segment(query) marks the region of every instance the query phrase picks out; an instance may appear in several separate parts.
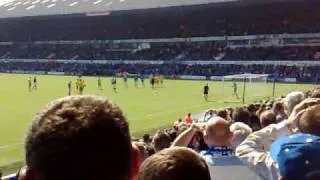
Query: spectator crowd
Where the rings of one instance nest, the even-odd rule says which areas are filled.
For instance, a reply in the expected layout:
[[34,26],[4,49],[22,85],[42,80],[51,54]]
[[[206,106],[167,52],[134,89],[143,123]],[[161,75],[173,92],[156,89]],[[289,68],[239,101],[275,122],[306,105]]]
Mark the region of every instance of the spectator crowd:
[[182,180],[186,179],[193,180],[229,180],[236,179],[251,180],[262,179],[279,180],[316,180],[320,178],[320,115],[320,88],[304,92],[292,92],[281,98],[263,101],[241,107],[208,110],[203,121],[193,119],[190,112],[186,117],[175,122],[171,128],[159,130],[153,135],[145,134],[141,139],[130,136],[128,121],[122,110],[109,99],[90,95],[65,97],[51,102],[39,112],[35,116],[25,139],[25,158],[26,166],[20,169],[17,175],[19,180],[37,180],[63,179],[92,180],[96,179],[131,180]]
[[58,72],[71,75],[89,75],[112,76],[118,73],[127,72],[130,74],[141,74],[147,76],[151,74],[160,74],[170,78],[177,78],[182,75],[205,76],[208,78],[211,76],[221,76],[233,74],[251,73],[254,74],[269,74],[277,78],[295,78],[301,82],[318,82],[320,77],[319,66],[303,66],[305,67],[297,66],[275,65],[257,65],[229,64],[216,64],[202,65],[198,64],[190,65],[178,63],[152,64],[111,64],[113,63],[105,64],[83,63],[64,63],[52,61],[48,62],[28,62],[6,61],[0,61],[0,72],[6,72],[8,73],[25,71],[26,72],[35,72],[40,71],[44,73],[53,72]]
[[179,61],[188,60],[197,61],[201,60],[204,61],[241,61],[245,60],[252,61],[252,60],[263,61],[267,60],[274,61],[288,60],[293,61],[319,60],[320,46],[287,46],[255,47],[242,47],[232,48],[226,45],[226,42],[220,41],[206,41],[204,42],[174,42],[148,43],[147,47],[143,47],[142,43],[127,43],[115,44],[109,43],[69,44],[43,44],[23,43],[11,45],[0,45],[0,59],[53,59],[76,60],[146,60]]

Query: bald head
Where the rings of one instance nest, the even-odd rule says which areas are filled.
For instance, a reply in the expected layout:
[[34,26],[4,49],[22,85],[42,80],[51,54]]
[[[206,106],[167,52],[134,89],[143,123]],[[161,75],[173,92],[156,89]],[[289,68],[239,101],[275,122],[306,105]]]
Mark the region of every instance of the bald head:
[[228,121],[220,117],[215,117],[208,121],[206,125],[204,138],[207,145],[210,146],[228,146],[230,141],[232,137],[232,133],[229,128],[229,124]]

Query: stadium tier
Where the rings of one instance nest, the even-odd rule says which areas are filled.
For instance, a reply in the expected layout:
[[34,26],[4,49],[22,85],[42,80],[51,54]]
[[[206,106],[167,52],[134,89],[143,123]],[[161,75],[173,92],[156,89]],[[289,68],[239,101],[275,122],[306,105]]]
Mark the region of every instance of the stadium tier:
[[[320,2],[316,0],[301,1],[297,0],[281,1],[283,0],[267,1],[261,0],[252,2],[247,0],[217,3],[209,3],[212,1],[200,1],[199,5],[157,8],[133,10],[136,7],[124,8],[116,8],[113,10],[103,6],[111,2],[124,6],[131,3],[143,8],[144,3],[141,4],[131,0],[121,1],[96,1],[96,6],[93,1],[35,0],[22,0],[2,5],[0,8],[1,15],[0,24],[0,39],[3,41],[26,41],[49,40],[80,40],[133,39],[160,38],[193,37],[245,35],[268,34],[297,33],[312,33],[319,32],[319,16],[318,9]],[[153,5],[152,7],[158,6],[163,7],[158,3],[178,5],[180,1],[168,1],[162,1],[148,2]],[[83,10],[74,10],[79,6]],[[50,8],[50,4],[57,4]],[[6,18],[11,16],[15,16],[15,18]],[[46,15],[51,14],[51,16],[43,16]],[[99,8],[103,9],[102,13]]]
[[70,41],[46,41],[12,42],[0,42],[0,59],[47,59],[92,60],[162,60],[166,61],[177,60],[210,61],[233,61],[250,60],[255,61],[259,60],[280,61],[288,60],[293,61],[311,61],[320,59],[320,33],[309,33],[307,34],[285,34],[240,36],[206,37],[177,38],[155,39],[112,40]]

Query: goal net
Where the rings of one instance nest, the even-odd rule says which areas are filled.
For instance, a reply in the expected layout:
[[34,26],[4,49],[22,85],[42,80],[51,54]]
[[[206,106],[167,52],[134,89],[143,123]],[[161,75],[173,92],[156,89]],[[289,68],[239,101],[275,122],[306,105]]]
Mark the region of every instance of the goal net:
[[268,83],[268,80],[269,74],[253,74],[245,73],[247,74],[242,74],[228,75],[223,77],[222,82],[222,94],[225,100],[225,102],[241,102],[256,101],[264,99],[271,96],[272,94],[272,83]]

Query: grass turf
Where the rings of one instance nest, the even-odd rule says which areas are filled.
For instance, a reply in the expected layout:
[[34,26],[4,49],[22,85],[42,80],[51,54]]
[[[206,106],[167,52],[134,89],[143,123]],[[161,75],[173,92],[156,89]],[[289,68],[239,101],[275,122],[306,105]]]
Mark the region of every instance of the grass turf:
[[[211,108],[216,108],[241,105],[240,100],[235,98],[231,98],[233,88],[231,82],[225,82],[222,89],[222,82],[209,82],[210,89],[209,102],[205,102],[202,97],[202,88],[205,82],[201,81],[165,80],[164,87],[158,88],[152,90],[146,80],[146,88],[134,88],[133,79],[129,79],[128,84],[129,88],[125,88],[122,79],[118,78],[118,93],[113,92],[110,78],[102,78],[102,82],[104,87],[103,91],[98,90],[96,77],[83,77],[86,82],[85,94],[94,94],[108,97],[121,107],[125,113],[130,123],[130,130],[133,136],[140,136],[144,133],[154,131],[160,128],[167,127],[180,117],[182,117],[188,112],[196,113]],[[1,111],[0,116],[0,167],[6,174],[17,169],[16,166],[21,164],[23,157],[23,139],[35,113],[37,112],[51,100],[67,95],[67,82],[71,80],[74,84],[76,77],[68,76],[52,76],[38,75],[38,90],[29,92],[27,88],[29,75],[9,74],[0,74],[0,107]],[[260,83],[248,83],[246,93],[246,103],[251,102],[272,96],[272,84]],[[277,83],[276,88],[276,95],[278,96],[294,90],[305,90],[314,86],[313,85],[301,84],[283,84]],[[239,95],[242,95],[243,87],[243,83],[238,83],[238,89]]]

